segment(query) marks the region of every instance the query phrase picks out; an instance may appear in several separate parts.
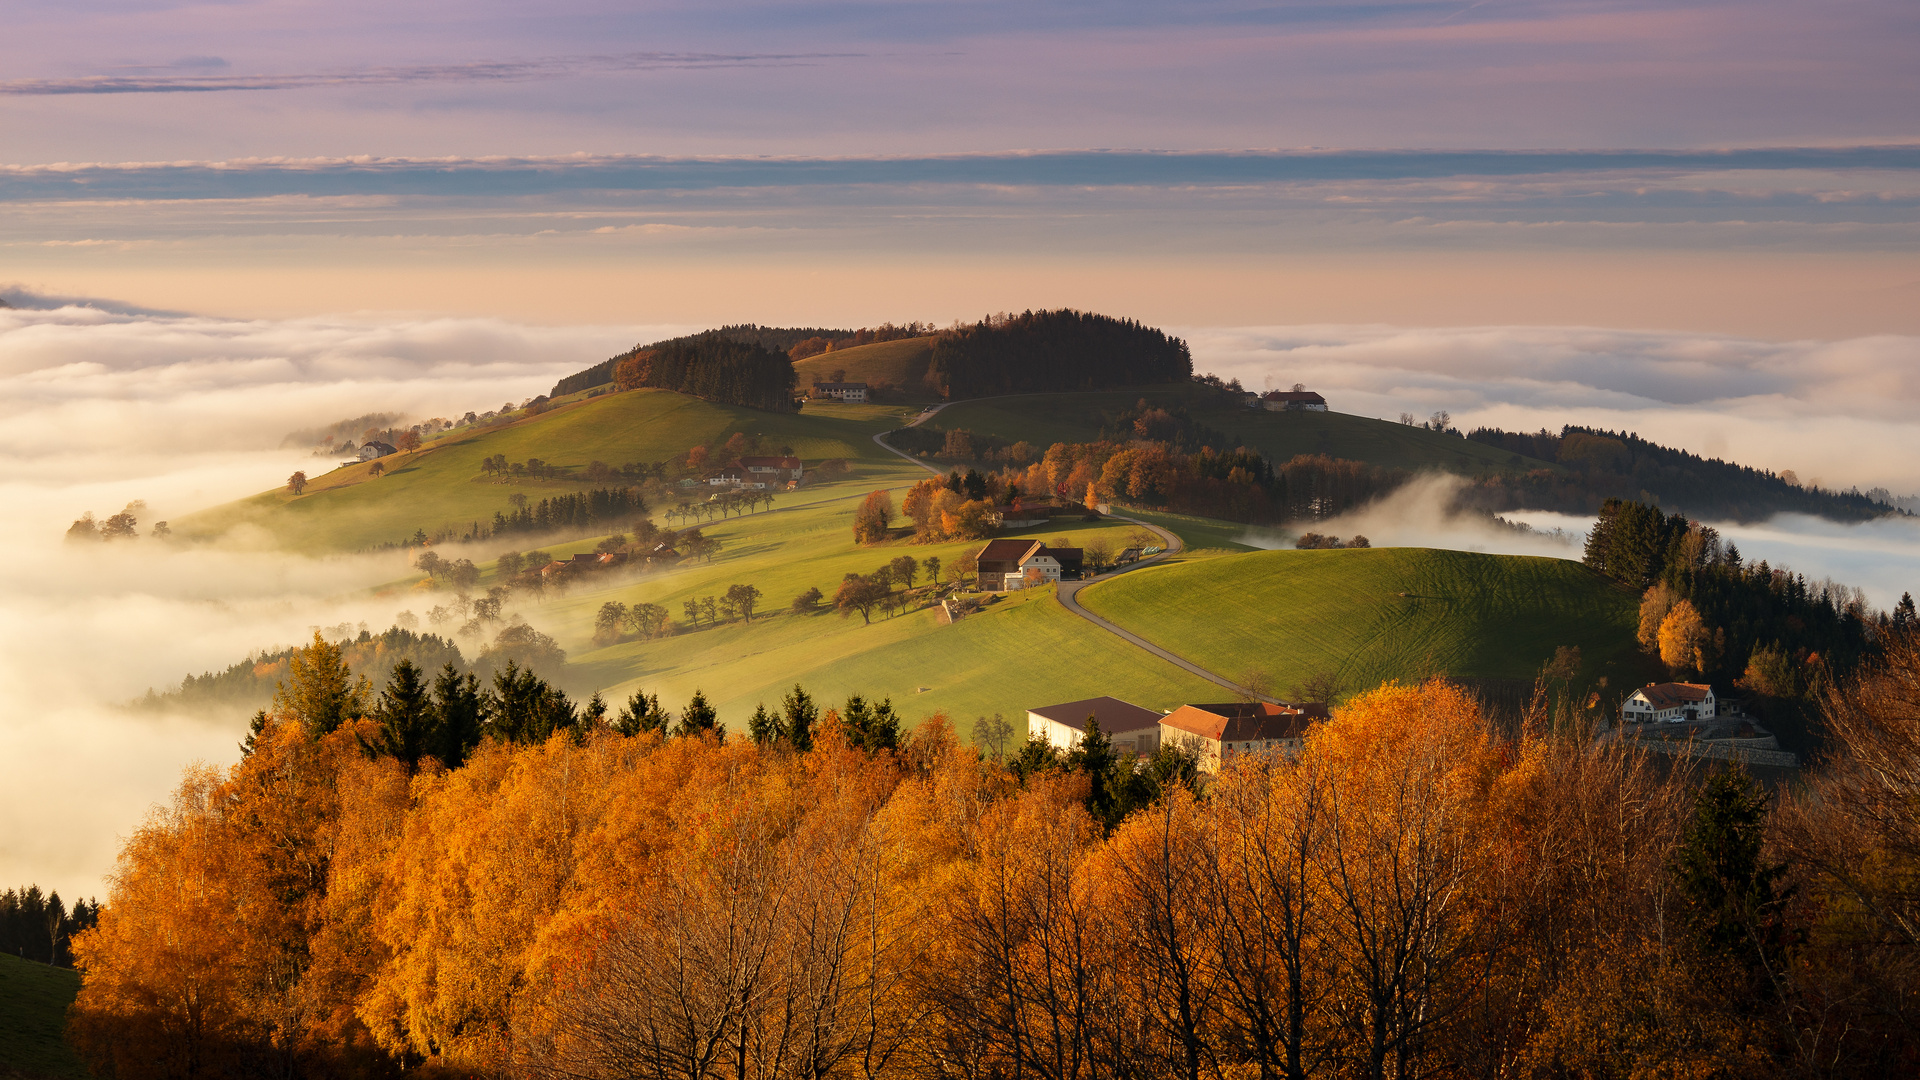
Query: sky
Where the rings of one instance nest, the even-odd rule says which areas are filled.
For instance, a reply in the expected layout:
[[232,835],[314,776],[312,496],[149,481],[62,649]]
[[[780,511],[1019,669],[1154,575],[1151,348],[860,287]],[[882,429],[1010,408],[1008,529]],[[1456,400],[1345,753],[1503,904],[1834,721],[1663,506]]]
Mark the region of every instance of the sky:
[[[1187,338],[1200,367],[1257,387],[1308,382],[1342,411],[1389,418],[1448,410],[1458,425],[1608,427],[1828,484],[1920,492],[1920,6],[1905,0],[1492,0],[1456,2],[1029,0],[590,2],[15,0],[0,32],[0,300],[0,654],[0,886],[27,881],[98,893],[118,842],[193,760],[233,760],[234,717],[151,719],[120,707],[146,689],[303,637],[310,625],[392,618],[350,598],[396,569],[381,558],[288,559],[249,537],[175,557],[146,548],[105,563],[58,543],[68,521],[143,499],[161,519],[271,487],[302,460],[279,446],[286,432],[376,410],[443,416],[521,399],[636,342],[724,322],[857,326],[1066,305],[1139,318]],[[1743,551],[1861,586],[1883,606],[1920,578],[1920,537],[1899,520],[1856,530],[1787,518],[1738,528]],[[1444,518],[1442,488],[1426,483],[1339,525],[1376,541],[1566,554],[1584,522],[1534,514],[1542,538]]]

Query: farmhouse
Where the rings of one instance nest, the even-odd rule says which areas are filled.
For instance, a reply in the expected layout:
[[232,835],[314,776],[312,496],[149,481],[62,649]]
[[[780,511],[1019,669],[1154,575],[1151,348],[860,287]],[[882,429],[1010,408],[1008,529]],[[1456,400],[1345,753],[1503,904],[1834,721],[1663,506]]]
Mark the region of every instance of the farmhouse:
[[1668,722],[1677,723],[1714,719],[1716,713],[1716,699],[1709,684],[1671,683],[1650,684],[1637,690],[1624,701],[1621,707],[1622,723]]
[[369,441],[360,448],[356,460],[361,461],[367,461],[397,453],[395,446],[379,441]]
[[1299,390],[1295,391],[1269,391],[1260,398],[1262,407],[1270,411],[1327,411],[1327,403],[1321,395],[1313,391]]
[[1185,705],[1160,719],[1161,740],[1184,740],[1198,745],[1201,770],[1216,771],[1224,755],[1238,753],[1280,752],[1290,755],[1298,753],[1310,723],[1326,716],[1325,706],[1280,704],[1264,702],[1238,702],[1221,704]]
[[869,400],[869,386],[864,382],[838,382],[830,383],[814,382],[809,396],[816,399],[829,399],[852,403],[862,403]]
[[749,456],[740,458],[739,467],[746,475],[764,486],[775,486],[784,483],[801,481],[803,477],[803,468],[800,458],[792,456]]
[[1028,737],[1039,737],[1062,750],[1074,748],[1083,738],[1087,721],[1094,719],[1121,752],[1144,756],[1153,753],[1159,746],[1161,713],[1114,698],[1104,696],[1028,710]]
[[746,474],[738,468],[730,468],[718,471],[708,476],[705,481],[709,486],[718,487],[739,487],[747,485]]
[[1077,578],[1083,565],[1083,550],[1078,548],[1050,548],[1044,541],[1019,539],[996,539],[988,543],[977,555],[979,588],[985,591],[1017,590],[1031,582],[1037,584],[1060,581],[1062,577]]

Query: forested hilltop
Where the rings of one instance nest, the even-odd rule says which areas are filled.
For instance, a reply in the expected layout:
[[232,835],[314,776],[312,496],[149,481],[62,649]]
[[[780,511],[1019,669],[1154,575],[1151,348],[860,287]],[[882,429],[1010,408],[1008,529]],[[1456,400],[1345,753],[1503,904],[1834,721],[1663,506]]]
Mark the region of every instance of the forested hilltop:
[[948,399],[1031,392],[1093,390],[1121,386],[1184,382],[1192,378],[1192,359],[1186,342],[1134,321],[1065,309],[989,319],[943,333],[935,343],[928,379]]
[[1566,472],[1537,469],[1485,478],[1470,500],[1491,510],[1530,508],[1585,514],[1595,512],[1606,498],[1647,498],[1697,518],[1753,522],[1781,513],[1803,513],[1840,521],[1859,521],[1894,513],[1896,508],[1857,491],[1841,492],[1802,483],[1790,470],[1779,474],[1656,444],[1634,434],[1568,425],[1559,432],[1512,432],[1482,427],[1465,438],[1510,452],[1517,467],[1523,456],[1559,464]]
[[940,331],[919,322],[849,330],[762,327],[754,324],[735,325],[640,346],[557,382],[551,396],[558,397],[614,382],[624,389],[641,386],[682,391],[718,401],[766,409],[782,389],[777,369],[781,360],[796,361],[842,349],[912,337],[932,339],[933,353],[926,379],[929,388],[949,398],[1047,391],[1093,390],[1121,386],[1187,382],[1193,372],[1187,343],[1132,320],[1062,309],[995,316]]
[[679,346],[699,346],[705,343],[724,341],[753,346],[759,349],[783,354],[812,338],[838,339],[854,335],[856,331],[815,328],[786,328],[764,327],[749,323],[724,326],[716,329],[642,345],[560,380],[549,395],[556,398],[615,381],[615,370],[621,362],[639,353]]

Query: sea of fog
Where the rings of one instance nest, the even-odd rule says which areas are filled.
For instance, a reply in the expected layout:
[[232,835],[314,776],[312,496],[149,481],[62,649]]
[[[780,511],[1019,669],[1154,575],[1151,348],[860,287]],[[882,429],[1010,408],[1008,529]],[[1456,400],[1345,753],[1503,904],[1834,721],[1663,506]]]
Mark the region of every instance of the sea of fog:
[[[473,319],[318,318],[284,321],[227,320],[46,301],[14,291],[0,314],[0,618],[0,887],[35,882],[71,897],[102,894],[121,840],[172,790],[185,763],[235,761],[244,715],[157,715],[124,707],[140,694],[342,622],[389,626],[401,604],[365,600],[367,588],[405,572],[400,554],[311,558],[278,553],[262,536],[235,535],[214,546],[171,546],[144,539],[108,547],[63,544],[65,528],[86,510],[102,518],[141,499],[141,528],[271,487],[317,459],[279,446],[288,432],[380,410],[427,418],[495,408],[547,390],[557,378],[681,326],[536,327]],[[1685,336],[1526,328],[1465,332],[1325,328],[1186,329],[1200,367],[1258,386],[1306,381],[1328,393],[1336,409],[1385,416],[1450,409],[1457,425],[1582,423],[1633,428],[1661,440],[1845,484],[1920,491],[1920,431],[1883,406],[1902,376],[1891,373],[1854,430],[1875,440],[1873,455],[1844,452],[1839,401],[1792,382],[1787,348],[1820,371],[1844,367],[1861,386],[1872,380],[1867,355],[1893,367],[1920,357],[1910,339],[1786,346]],[[1863,587],[1884,606],[1920,580],[1920,535],[1912,518],[1850,527],[1786,517],[1759,526],[1721,526],[1748,555]],[[1385,545],[1421,545],[1575,558],[1588,522],[1545,514],[1511,515],[1538,530],[1528,535],[1446,512],[1449,482],[1436,478],[1319,528]],[[1744,364],[1766,379],[1766,397],[1712,395],[1740,383],[1713,373]],[[1806,407],[1794,424],[1769,417],[1797,393]],[[1291,544],[1284,534],[1248,531],[1251,544]],[[1585,382],[1579,365],[1541,357],[1597,357]],[[1717,437],[1693,417],[1720,416]]]

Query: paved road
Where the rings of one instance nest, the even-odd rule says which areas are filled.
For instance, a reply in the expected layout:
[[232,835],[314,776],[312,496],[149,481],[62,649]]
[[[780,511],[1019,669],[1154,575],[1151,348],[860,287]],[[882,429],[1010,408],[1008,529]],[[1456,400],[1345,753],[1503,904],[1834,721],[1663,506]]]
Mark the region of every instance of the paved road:
[[[1241,686],[1233,681],[1209,671],[1088,611],[1079,602],[1077,596],[1079,590],[1097,581],[1062,581],[1057,586],[1057,599],[1067,610],[1106,631],[1193,674],[1230,690],[1238,697],[1244,692]],[[1183,550],[1183,543],[1176,534],[1159,526],[1123,515],[1109,514],[1108,516],[1144,527],[1159,536],[1164,544],[1163,552],[1103,576],[1102,580],[1149,566]],[[888,444],[880,433],[872,437],[877,445],[937,475],[941,475],[940,470]],[[952,402],[929,407],[905,426],[912,427],[924,422]]]
[[1152,564],[1183,550],[1182,540],[1172,532],[1156,525],[1118,514],[1109,514],[1114,518],[1131,522],[1150,530],[1162,538],[1167,546],[1161,553],[1104,576],[1096,581],[1061,581],[1057,587],[1057,598],[1067,610],[1132,644],[1169,662],[1182,669],[1232,691],[1237,698],[1244,692],[1240,685],[1146,640],[1092,613],[1079,603],[1077,594],[1087,586]]

